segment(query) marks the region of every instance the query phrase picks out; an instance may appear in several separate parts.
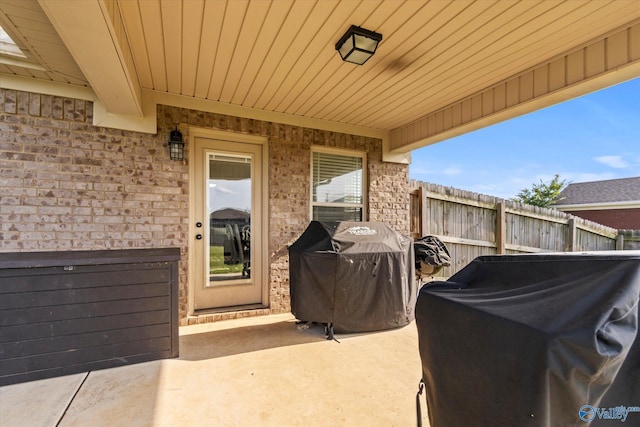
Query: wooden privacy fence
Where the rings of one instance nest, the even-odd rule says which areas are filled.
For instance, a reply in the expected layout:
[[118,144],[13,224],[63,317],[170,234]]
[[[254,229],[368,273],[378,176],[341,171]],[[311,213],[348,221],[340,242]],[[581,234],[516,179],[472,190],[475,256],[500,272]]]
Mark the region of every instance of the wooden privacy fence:
[[640,230],[619,230],[619,239],[622,239],[622,245],[624,250],[640,250]]
[[594,251],[624,249],[624,236],[618,230],[552,209],[535,207],[517,202],[429,183],[412,180],[410,184],[411,192],[411,229],[412,237],[417,238],[428,235],[437,236],[445,243],[452,257],[452,265],[441,270],[440,277],[448,277],[458,271],[475,258],[482,255],[552,252]]

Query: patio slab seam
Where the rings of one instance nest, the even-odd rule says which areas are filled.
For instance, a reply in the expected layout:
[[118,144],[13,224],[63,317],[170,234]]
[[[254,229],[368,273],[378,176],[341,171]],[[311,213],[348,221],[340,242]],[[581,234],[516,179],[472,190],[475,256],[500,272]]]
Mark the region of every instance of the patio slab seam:
[[87,380],[91,372],[91,371],[85,373],[85,375],[83,379],[78,386],[73,394],[70,398],[66,406],[60,415],[60,416],[55,425],[57,427],[60,425],[64,418],[67,412],[73,403],[76,397],[80,391]]

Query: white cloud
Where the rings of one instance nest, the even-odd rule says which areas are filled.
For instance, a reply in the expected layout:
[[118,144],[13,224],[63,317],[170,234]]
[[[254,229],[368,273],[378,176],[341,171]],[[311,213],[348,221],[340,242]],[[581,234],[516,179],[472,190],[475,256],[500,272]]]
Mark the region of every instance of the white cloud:
[[611,156],[603,156],[595,157],[594,160],[601,163],[613,168],[622,169],[629,167],[629,163],[620,156],[615,154],[615,156],[609,155]]
[[449,176],[453,176],[460,175],[463,171],[461,168],[457,167],[448,167],[441,171],[442,174]]

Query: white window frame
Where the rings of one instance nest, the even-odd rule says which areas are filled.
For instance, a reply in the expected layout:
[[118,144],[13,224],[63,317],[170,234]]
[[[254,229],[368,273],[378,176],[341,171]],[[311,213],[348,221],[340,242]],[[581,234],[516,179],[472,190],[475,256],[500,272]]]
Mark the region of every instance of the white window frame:
[[[367,221],[368,217],[367,200],[368,200],[367,161],[367,153],[360,151],[344,149],[340,149],[321,147],[312,147],[310,159],[310,212],[309,210],[310,219],[313,220],[313,213],[314,207],[353,207],[360,208],[362,213],[360,221]],[[362,203],[347,203],[325,202],[314,202],[313,197],[314,167],[314,153],[330,154],[348,157],[359,157],[362,161]]]

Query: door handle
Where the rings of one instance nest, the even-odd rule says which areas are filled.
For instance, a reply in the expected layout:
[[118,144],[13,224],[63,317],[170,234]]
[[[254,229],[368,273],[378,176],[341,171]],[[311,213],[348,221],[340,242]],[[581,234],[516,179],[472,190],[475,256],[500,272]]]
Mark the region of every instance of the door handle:
[[203,238],[202,234],[197,234],[196,237],[197,240],[201,240]]

